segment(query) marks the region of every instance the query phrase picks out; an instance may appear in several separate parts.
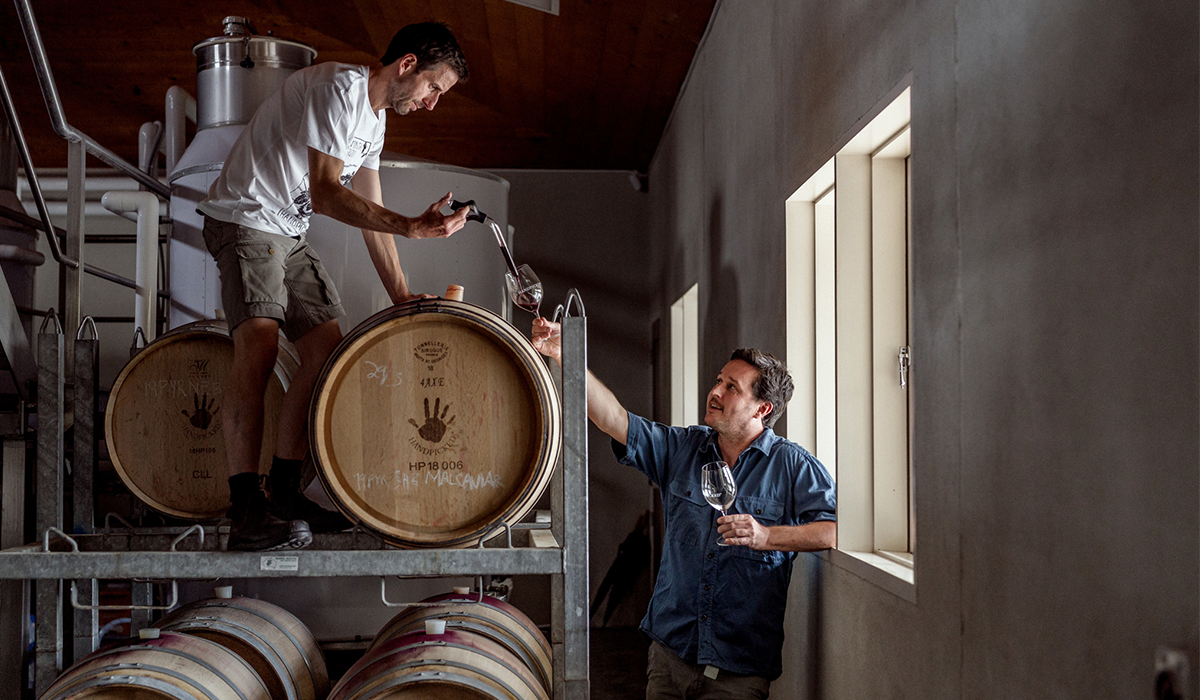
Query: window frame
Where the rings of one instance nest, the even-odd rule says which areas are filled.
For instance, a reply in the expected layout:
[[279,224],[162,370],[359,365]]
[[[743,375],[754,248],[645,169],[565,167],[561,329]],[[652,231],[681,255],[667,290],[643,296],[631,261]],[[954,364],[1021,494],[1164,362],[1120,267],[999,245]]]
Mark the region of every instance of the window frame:
[[700,393],[699,378],[698,284],[694,284],[670,306],[671,360],[671,400],[670,407],[671,425],[685,427],[699,424]]
[[[900,350],[911,348],[909,329],[911,287],[909,263],[910,211],[911,87],[905,83],[880,103],[786,202],[787,250],[787,355],[796,386],[796,396],[789,408],[788,437],[808,447],[830,470],[838,487],[838,547],[822,556],[915,604],[915,516],[911,456],[911,367],[907,374],[908,386],[900,388]],[[822,203],[832,198],[833,223],[822,222]],[[830,266],[834,283],[833,300],[829,300]],[[831,262],[827,236],[834,238]]]

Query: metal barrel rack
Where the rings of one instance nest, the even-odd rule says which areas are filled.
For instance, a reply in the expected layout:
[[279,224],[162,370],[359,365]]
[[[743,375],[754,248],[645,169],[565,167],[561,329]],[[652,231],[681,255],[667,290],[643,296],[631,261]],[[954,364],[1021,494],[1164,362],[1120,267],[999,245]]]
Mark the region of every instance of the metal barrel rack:
[[[150,623],[150,611],[167,607],[152,605],[149,581],[232,578],[385,577],[389,576],[454,577],[493,575],[550,575],[554,700],[586,700],[589,696],[588,476],[586,394],[586,320],[578,293],[571,289],[562,321],[563,460],[551,483],[551,538],[530,535],[542,524],[496,527],[499,537],[470,549],[402,550],[388,547],[371,535],[359,531],[315,536],[312,546],[295,552],[223,552],[228,526],[136,528],[107,516],[103,528],[94,527],[92,476],[95,465],[97,339],[94,326],[85,321],[75,341],[73,384],[74,446],[72,523],[64,529],[64,483],[68,473],[63,431],[67,404],[65,374],[66,341],[56,317],[48,317],[38,338],[36,521],[41,541],[0,550],[0,614],[18,627],[28,592],[19,582],[31,582],[34,593],[34,691],[39,696],[64,669],[64,612],[74,614],[70,656],[77,660],[96,650],[99,640],[97,580],[134,580],[132,606],[134,625]],[[23,498],[23,484],[0,481],[0,504]],[[22,649],[0,648],[0,658],[19,659]],[[18,697],[10,687],[0,687],[0,697]],[[14,636],[11,632],[0,644],[11,645]]]

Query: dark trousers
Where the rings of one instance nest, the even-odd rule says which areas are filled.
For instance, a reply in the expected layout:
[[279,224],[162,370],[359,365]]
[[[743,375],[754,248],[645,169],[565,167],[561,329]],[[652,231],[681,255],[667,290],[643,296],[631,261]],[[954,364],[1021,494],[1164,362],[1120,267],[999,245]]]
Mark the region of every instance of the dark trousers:
[[706,667],[687,663],[659,642],[653,640],[648,653],[648,680],[646,694],[646,700],[765,700],[769,695],[769,681],[762,677],[737,674],[721,670],[713,680],[705,675]]

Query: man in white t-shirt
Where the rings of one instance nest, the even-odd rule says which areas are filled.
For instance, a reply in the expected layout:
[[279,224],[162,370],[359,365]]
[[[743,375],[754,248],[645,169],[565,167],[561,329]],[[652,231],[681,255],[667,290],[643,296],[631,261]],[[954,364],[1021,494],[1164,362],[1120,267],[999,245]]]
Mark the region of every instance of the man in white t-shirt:
[[[204,239],[220,270],[223,308],[234,340],[234,364],[230,371],[222,414],[231,496],[229,549],[257,550],[306,547],[314,533],[347,529],[348,520],[307,500],[300,491],[300,466],[307,450],[308,405],[319,372],[342,336],[336,319],[344,314],[337,292],[318,257],[304,241],[310,216],[316,212],[361,229],[372,262],[394,304],[429,295],[409,290],[392,236],[433,238],[449,236],[465,224],[467,208],[447,216],[439,212],[451,202],[450,192],[417,217],[407,217],[383,207],[378,165],[384,139],[387,107],[402,115],[421,109],[433,109],[443,93],[468,76],[465,58],[451,30],[438,22],[408,25],[395,35],[381,61],[369,66],[323,63],[296,72],[261,105],[231,150],[220,175],[199,207],[205,216]],[[257,471],[262,447],[265,391],[275,363],[280,328],[297,349],[302,363],[287,391],[279,417],[269,496],[259,486]]]

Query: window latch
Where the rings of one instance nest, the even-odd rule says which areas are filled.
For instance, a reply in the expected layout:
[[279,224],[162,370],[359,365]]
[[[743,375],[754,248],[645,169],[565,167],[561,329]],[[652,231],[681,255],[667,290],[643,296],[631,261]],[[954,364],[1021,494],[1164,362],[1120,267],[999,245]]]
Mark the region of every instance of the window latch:
[[911,355],[909,346],[903,346],[899,348],[898,355],[899,377],[899,386],[906,389],[908,381],[908,373],[911,366]]

